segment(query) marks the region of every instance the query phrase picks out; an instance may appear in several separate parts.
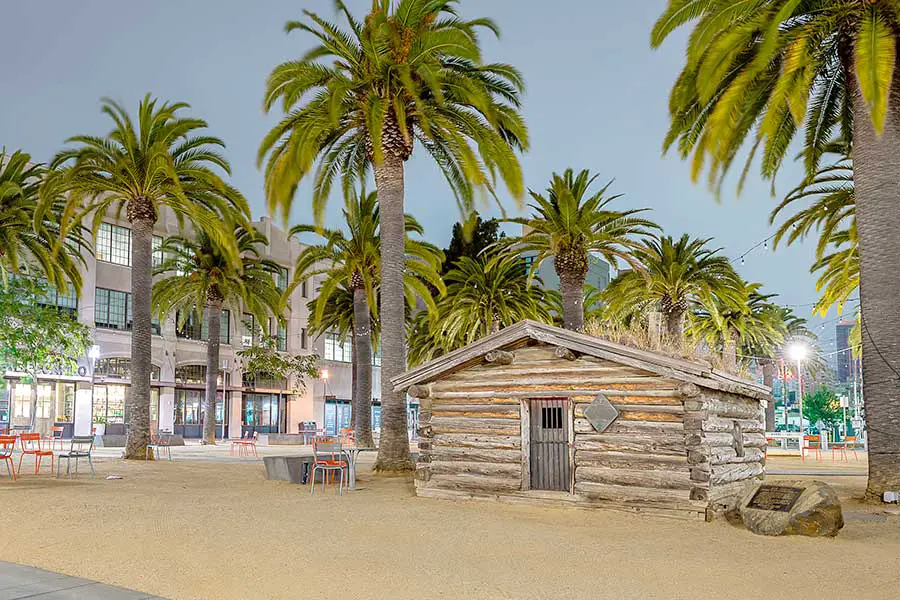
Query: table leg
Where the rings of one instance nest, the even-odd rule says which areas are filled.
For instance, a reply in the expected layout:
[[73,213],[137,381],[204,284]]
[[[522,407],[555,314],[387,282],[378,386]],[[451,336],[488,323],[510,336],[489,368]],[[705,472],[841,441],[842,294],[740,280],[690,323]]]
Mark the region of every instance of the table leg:
[[355,469],[356,459],[359,453],[354,451],[350,453],[349,468],[349,489],[354,491],[356,482],[355,479]]

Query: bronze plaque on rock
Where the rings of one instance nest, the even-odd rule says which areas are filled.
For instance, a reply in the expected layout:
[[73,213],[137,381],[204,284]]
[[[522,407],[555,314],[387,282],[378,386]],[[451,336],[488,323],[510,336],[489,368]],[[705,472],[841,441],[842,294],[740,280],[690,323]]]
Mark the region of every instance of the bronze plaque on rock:
[[804,490],[802,488],[771,485],[761,485],[747,505],[748,508],[771,511],[784,512],[789,512],[796,502]]

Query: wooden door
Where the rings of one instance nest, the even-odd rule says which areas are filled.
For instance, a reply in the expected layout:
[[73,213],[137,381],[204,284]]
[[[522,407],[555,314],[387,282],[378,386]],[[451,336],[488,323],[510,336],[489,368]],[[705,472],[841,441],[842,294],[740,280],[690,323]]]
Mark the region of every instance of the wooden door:
[[548,490],[569,491],[570,468],[569,455],[568,399],[531,399],[530,404],[530,472],[531,490]]

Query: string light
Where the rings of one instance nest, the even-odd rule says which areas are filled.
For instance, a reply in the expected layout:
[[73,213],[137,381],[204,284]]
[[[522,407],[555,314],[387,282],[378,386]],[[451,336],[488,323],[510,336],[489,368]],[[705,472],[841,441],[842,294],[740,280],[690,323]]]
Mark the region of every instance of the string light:
[[757,249],[761,247],[768,251],[768,242],[774,239],[777,234],[773,234],[754,245],[745,252],[735,259],[732,259],[731,262],[739,261],[741,265],[746,265],[745,258]]

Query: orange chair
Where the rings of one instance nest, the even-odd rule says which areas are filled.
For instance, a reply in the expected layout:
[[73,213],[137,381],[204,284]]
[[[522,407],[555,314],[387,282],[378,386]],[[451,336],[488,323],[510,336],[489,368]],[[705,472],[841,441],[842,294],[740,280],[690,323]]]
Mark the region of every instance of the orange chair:
[[44,439],[50,442],[50,449],[52,452],[55,448],[58,441],[60,451],[64,450],[63,449],[63,439],[64,427],[58,426],[52,426],[50,435]]
[[855,460],[859,460],[856,450],[857,436],[846,436],[842,441],[831,444],[832,458],[834,462],[836,452],[840,454],[840,459],[843,461],[848,461],[847,454],[848,448],[853,454]]
[[813,451],[815,454],[816,460],[822,460],[822,446],[821,437],[817,435],[803,436],[803,444],[801,448],[801,456],[802,460],[805,460],[807,451]]
[[253,432],[253,434],[245,432],[244,437],[238,440],[232,440],[231,452],[232,456],[236,447],[238,451],[238,456],[248,456],[250,451],[252,451],[253,456],[258,457],[256,445],[259,438],[259,432]]
[[4,436],[0,436],[0,460],[5,461],[9,474],[15,482],[16,478],[16,472],[12,456],[15,448],[16,436],[2,435]]
[[351,445],[355,445],[355,433],[353,428],[343,428],[340,432],[340,438],[344,441]]
[[55,457],[52,450],[46,450],[41,447],[42,436],[38,433],[23,433],[19,436],[21,447],[21,453],[18,468],[18,474],[21,474],[21,470],[22,462],[26,455],[30,455],[34,456],[35,468],[34,475],[38,474],[42,458],[48,456],[51,458],[51,474],[54,469]]
[[340,476],[339,494],[342,495],[342,489],[344,484],[345,470],[349,469],[348,463],[343,460],[343,454],[340,441],[336,441],[332,438],[318,438],[313,442],[314,462],[312,472],[310,476],[311,494],[314,493],[316,471],[322,471],[322,486],[324,491],[326,479],[333,483],[335,472],[339,472]]

